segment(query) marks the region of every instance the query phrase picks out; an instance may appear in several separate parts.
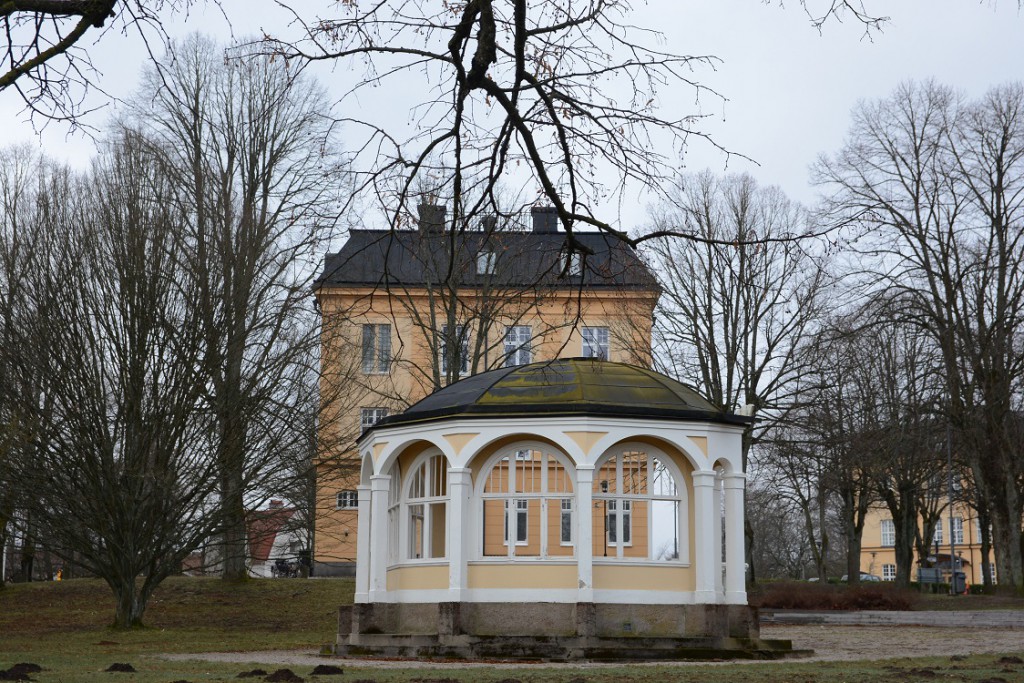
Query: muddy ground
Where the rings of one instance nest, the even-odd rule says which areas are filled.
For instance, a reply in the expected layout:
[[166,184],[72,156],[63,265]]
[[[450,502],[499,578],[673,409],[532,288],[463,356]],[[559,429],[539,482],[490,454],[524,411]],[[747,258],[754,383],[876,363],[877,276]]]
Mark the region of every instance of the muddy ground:
[[[979,654],[1018,653],[1024,651],[1024,631],[1003,629],[959,629],[906,626],[767,625],[762,627],[762,637],[772,639],[791,639],[795,649],[813,649],[816,653],[806,661],[876,660],[893,658]],[[283,665],[315,665],[326,661],[312,652],[278,651],[168,655],[172,659],[192,659],[244,663],[250,662]],[[359,660],[358,666],[389,668],[403,668],[411,665],[407,662],[372,660]],[[416,668],[458,668],[480,666],[473,664],[416,662]],[[597,667],[618,665],[572,663],[568,664],[544,664],[545,667]],[[485,666],[493,668],[503,666],[488,662]],[[507,666],[518,667],[523,664],[515,663]]]

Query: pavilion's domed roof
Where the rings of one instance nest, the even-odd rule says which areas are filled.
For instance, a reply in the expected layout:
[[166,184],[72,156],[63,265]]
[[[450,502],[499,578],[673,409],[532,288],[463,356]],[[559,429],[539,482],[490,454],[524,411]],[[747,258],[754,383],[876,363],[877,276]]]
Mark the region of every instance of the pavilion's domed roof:
[[375,426],[388,427],[400,424],[449,418],[591,415],[596,416],[727,422],[737,424],[747,424],[751,419],[718,410],[692,388],[665,375],[641,367],[589,358],[557,359],[556,360],[498,369],[471,376],[433,393],[401,413],[383,419]]

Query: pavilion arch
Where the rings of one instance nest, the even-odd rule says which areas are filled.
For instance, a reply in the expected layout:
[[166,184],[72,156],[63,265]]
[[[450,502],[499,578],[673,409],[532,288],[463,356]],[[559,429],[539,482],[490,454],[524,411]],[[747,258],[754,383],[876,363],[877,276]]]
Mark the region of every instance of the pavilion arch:
[[575,468],[576,464],[566,445],[539,433],[519,430],[508,433],[482,435],[468,444],[465,451],[470,454],[465,459],[466,465],[472,472],[473,481],[476,482],[486,462],[497,453],[505,449],[508,445],[516,443],[527,443],[542,444],[556,449],[567,458],[572,468]]
[[571,558],[574,554],[576,487],[575,465],[562,447],[548,439],[520,438],[503,439],[474,457],[473,496],[475,507],[470,526],[474,555],[481,558],[522,558],[538,560]]
[[649,430],[637,429],[618,429],[597,441],[591,451],[596,454],[598,459],[605,456],[608,451],[617,444],[625,442],[632,442],[645,443],[659,449],[671,457],[678,457],[682,459],[677,464],[685,463],[691,470],[699,470],[706,467],[708,459],[695,443],[686,437],[671,440],[665,437],[654,436]]
[[396,460],[403,459],[407,461],[410,453],[418,454],[422,449],[430,447],[436,448],[442,452],[449,463],[453,462],[456,456],[450,444],[436,438],[431,438],[435,435],[422,433],[397,441],[383,444],[380,453],[374,458],[374,465],[375,473],[381,475],[388,475]]
[[362,455],[361,462],[360,485],[369,486],[371,477],[374,475],[374,465],[372,452],[367,452]]
[[670,447],[664,449],[656,438],[623,439],[605,449],[595,463],[592,491],[595,508],[602,511],[593,517],[594,558],[599,561],[616,560],[689,563],[691,554],[692,522],[694,515],[691,496],[693,464],[680,450]]

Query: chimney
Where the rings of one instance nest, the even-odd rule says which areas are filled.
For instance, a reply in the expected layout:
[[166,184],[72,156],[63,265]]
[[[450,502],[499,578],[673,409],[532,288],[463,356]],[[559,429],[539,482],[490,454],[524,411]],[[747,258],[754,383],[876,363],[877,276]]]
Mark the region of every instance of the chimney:
[[423,234],[438,234],[443,233],[446,219],[446,207],[443,205],[427,204],[425,203],[418,206],[419,220],[418,226],[419,230]]
[[276,499],[271,499],[269,503],[269,509],[283,509],[283,501]]
[[538,233],[554,233],[558,232],[558,222],[557,209],[554,207],[549,207],[533,206],[531,210],[533,221],[533,232]]

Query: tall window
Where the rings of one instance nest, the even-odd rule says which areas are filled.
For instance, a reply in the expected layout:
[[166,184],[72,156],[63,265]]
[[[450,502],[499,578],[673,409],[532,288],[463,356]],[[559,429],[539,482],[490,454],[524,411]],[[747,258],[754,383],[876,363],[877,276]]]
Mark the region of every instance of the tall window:
[[437,559],[446,557],[447,470],[445,457],[439,453],[422,459],[414,465],[408,477],[408,486],[405,498],[407,545],[407,559]]
[[893,520],[889,519],[883,519],[881,522],[881,546],[895,546],[895,528]]
[[366,374],[385,374],[389,372],[391,359],[391,326],[387,324],[363,324],[362,329],[362,371]]
[[944,543],[943,528],[942,522],[940,518],[935,526],[934,534],[932,540],[932,544],[937,544],[941,545]]
[[[462,325],[456,325],[453,338],[449,334],[449,328],[446,324],[442,330],[442,334],[440,346],[441,358],[441,373],[448,373],[450,368],[457,367],[458,374],[466,374],[469,370],[469,357],[470,343],[468,330]],[[453,359],[456,348],[458,357]],[[453,342],[452,347],[449,346],[449,342]]]
[[882,569],[882,581],[895,581],[896,575],[896,564],[883,564]]
[[604,360],[609,360],[609,331],[607,327],[582,327],[582,357],[598,358]]
[[595,506],[593,537],[593,554],[595,558],[617,558],[637,560],[676,561],[686,558],[687,539],[683,536],[686,528],[684,491],[679,485],[681,474],[667,456],[649,446],[637,444],[621,447],[599,462],[594,476],[593,495]]
[[951,537],[956,544],[964,544],[964,538],[963,517],[954,517],[951,521]]
[[401,500],[401,488],[400,469],[397,461],[390,470],[390,476],[387,519],[388,525],[388,565],[397,563],[400,555],[399,548]]
[[368,408],[361,408],[361,415],[360,419],[361,427],[361,432],[364,432],[375,424],[380,420],[388,416],[388,409],[379,407],[372,407]]
[[574,524],[572,471],[565,456],[545,446],[529,446],[520,445],[503,450],[485,473],[482,486],[482,553],[484,557],[530,557],[541,559],[552,557],[571,557],[574,553],[572,528]]
[[532,354],[531,345],[532,335],[530,326],[507,326],[504,343],[505,361],[506,367],[528,364],[532,362]]

